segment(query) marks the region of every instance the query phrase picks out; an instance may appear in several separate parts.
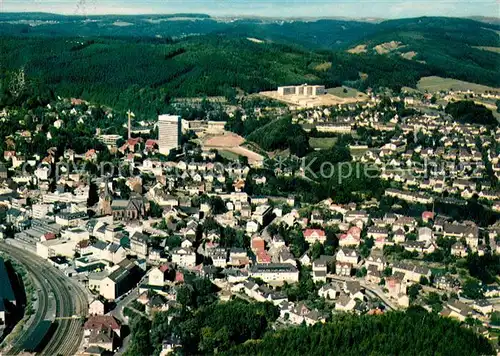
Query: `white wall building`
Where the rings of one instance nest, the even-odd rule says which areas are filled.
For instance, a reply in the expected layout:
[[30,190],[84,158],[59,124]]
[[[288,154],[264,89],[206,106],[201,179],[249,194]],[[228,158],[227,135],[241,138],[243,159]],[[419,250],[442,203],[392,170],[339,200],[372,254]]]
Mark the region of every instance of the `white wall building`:
[[174,149],[180,146],[181,126],[181,120],[180,116],[174,115],[159,115],[158,120],[159,135],[158,140],[159,151],[161,154],[168,155],[171,149]]

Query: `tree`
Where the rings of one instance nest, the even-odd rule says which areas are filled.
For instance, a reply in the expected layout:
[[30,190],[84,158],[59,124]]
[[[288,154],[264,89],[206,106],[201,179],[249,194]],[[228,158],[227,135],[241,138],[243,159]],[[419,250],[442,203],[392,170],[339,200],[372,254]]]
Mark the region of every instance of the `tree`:
[[475,279],[470,278],[465,281],[465,282],[462,287],[462,295],[467,298],[471,299],[475,299],[484,298],[481,285],[479,281]]
[[314,260],[318,259],[324,252],[324,248],[322,244],[318,241],[315,241],[311,248],[311,259]]
[[137,355],[142,356],[148,356],[152,354],[154,349],[153,348],[150,337],[151,322],[146,318],[142,316],[139,316],[132,319],[131,328],[131,340],[129,348],[127,350],[125,355],[129,356],[133,356]]
[[412,285],[408,287],[407,293],[409,297],[411,302],[414,302],[416,299],[418,295],[420,290],[421,290],[421,286],[418,284],[412,284]]
[[420,279],[419,283],[422,285],[428,285],[429,283],[429,281],[427,277],[423,276],[421,276]]
[[161,218],[163,214],[163,210],[156,202],[152,201],[150,201],[150,208],[149,212],[152,218]]

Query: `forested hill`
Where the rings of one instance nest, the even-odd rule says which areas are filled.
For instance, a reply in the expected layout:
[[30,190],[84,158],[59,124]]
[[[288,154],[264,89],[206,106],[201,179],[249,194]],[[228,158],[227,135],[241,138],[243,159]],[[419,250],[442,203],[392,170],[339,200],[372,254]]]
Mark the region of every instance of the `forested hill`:
[[[129,108],[153,116],[164,110],[172,97],[194,97],[223,95],[231,99],[239,89],[245,92],[275,89],[278,85],[287,83],[322,82],[324,72],[314,69],[328,59],[327,55],[307,51],[285,45],[255,43],[245,39],[212,35],[194,37],[173,42],[167,39],[103,38],[82,39],[76,38],[48,38],[28,37],[21,40],[15,37],[3,38],[0,42],[0,68],[8,70],[2,78],[7,82],[11,73],[23,68],[27,78],[48,85],[57,95],[82,98],[121,109]],[[2,87],[7,90],[8,85]]]
[[290,328],[268,333],[262,340],[250,340],[230,350],[227,355],[326,355],[330,354],[341,355],[461,355],[494,355],[494,350],[485,338],[463,328],[455,321],[426,312],[421,308],[414,307],[405,312],[392,312],[379,316],[357,316],[347,315],[332,322],[324,324],[317,324],[312,327],[302,327]]

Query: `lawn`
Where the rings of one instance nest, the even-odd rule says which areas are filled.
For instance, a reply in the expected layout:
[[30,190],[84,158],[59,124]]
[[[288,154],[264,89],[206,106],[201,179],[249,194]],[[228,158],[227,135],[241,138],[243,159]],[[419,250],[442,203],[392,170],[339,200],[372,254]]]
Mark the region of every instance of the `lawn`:
[[355,89],[343,86],[339,87],[327,89],[327,93],[342,98],[361,98],[366,97],[366,94],[362,93]]
[[218,153],[224,158],[231,161],[236,161],[239,159],[239,155],[233,152],[232,152],[225,150],[219,150]]
[[328,149],[330,148],[336,143],[337,139],[336,137],[324,137],[319,138],[315,137],[310,137],[309,142],[310,146],[314,149]]

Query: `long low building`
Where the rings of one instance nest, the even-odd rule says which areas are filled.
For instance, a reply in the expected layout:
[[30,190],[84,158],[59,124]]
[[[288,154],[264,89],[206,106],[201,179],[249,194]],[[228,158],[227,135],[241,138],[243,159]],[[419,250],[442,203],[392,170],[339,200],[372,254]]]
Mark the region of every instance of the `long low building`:
[[298,269],[294,266],[290,264],[274,263],[269,264],[257,264],[252,267],[250,271],[250,276],[255,278],[259,278],[266,282],[270,283],[277,282],[285,282],[291,283],[298,282],[299,278],[299,273]]
[[288,86],[278,87],[277,91],[279,95],[284,96],[290,95],[307,96],[315,96],[324,95],[326,92],[325,86],[321,85],[312,85],[302,84],[304,85],[292,86]]
[[430,204],[434,201],[433,197],[424,194],[408,191],[403,191],[395,189],[390,188],[385,191],[385,195],[388,196],[394,197],[410,202],[424,204]]

